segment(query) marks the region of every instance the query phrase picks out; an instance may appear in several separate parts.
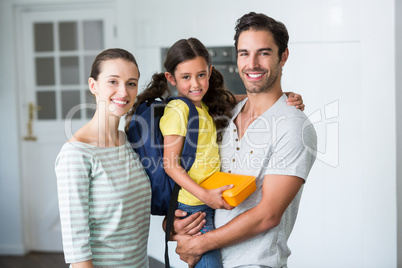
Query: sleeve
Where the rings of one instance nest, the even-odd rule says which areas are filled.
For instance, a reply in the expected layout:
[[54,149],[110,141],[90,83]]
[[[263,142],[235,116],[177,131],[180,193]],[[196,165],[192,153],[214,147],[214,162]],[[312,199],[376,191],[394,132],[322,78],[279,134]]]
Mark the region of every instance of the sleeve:
[[160,121],[160,129],[163,136],[169,135],[173,135],[186,136],[188,119],[189,113],[189,108],[186,103],[180,100],[171,100],[165,108],[164,113]]
[[316,158],[317,139],[315,129],[308,119],[298,118],[294,120],[290,120],[276,130],[278,134],[274,142],[265,175],[271,175],[269,174],[296,176],[306,180],[313,164]]
[[73,263],[85,261],[92,259],[92,254],[89,242],[90,238],[89,221],[89,190],[91,171],[91,155],[83,149],[75,147],[74,145],[66,144],[62,149],[56,159],[55,168],[57,180],[58,198],[64,251],[66,263]]

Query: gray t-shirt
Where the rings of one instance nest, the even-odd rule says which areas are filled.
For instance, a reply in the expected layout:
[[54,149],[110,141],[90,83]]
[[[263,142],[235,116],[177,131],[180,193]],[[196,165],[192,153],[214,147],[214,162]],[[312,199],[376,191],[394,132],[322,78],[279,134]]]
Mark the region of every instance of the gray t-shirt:
[[[315,160],[317,139],[315,130],[305,114],[294,107],[286,104],[286,95],[283,95],[274,105],[254,121],[248,128],[240,141],[236,126],[233,122],[247,101],[247,99],[238,104],[233,111],[233,117],[227,128],[223,133],[223,137],[220,148],[222,171],[256,176],[257,190],[233,210],[216,210],[215,217],[215,224],[218,229],[240,214],[254,207],[261,201],[263,180],[265,175],[274,174],[296,176],[306,180],[310,170]],[[287,241],[295,223],[303,187],[302,187],[283,215],[279,225],[244,242],[231,246],[222,249],[222,257],[223,267],[236,267],[244,265],[256,265],[272,267],[286,267],[287,259],[291,252],[287,245]]]

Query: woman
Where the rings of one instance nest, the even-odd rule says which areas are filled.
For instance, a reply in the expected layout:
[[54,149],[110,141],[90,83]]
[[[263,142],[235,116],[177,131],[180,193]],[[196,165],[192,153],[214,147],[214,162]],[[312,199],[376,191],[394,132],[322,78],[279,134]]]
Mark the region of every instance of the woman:
[[73,267],[148,267],[147,244],[150,215],[150,202],[151,194],[149,180],[137,156],[128,142],[124,132],[118,130],[119,121],[133,106],[138,91],[139,70],[135,59],[132,54],[122,49],[109,49],[100,53],[93,63],[89,80],[89,88],[96,99],[96,111],[92,120],[76,132],[74,136],[63,146],[56,160],[56,169],[59,203],[65,259]]

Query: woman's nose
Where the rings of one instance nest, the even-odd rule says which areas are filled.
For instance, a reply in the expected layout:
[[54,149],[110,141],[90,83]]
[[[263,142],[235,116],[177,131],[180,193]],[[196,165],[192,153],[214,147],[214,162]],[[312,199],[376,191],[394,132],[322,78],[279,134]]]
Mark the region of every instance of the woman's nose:
[[125,85],[121,85],[123,86],[120,86],[118,91],[118,95],[123,97],[127,96],[128,92],[127,94],[127,86]]

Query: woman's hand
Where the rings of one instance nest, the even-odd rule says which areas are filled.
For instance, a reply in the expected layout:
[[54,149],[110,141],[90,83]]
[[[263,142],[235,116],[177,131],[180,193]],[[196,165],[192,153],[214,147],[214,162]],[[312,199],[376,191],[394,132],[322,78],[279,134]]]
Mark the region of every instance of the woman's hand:
[[290,105],[294,106],[302,111],[304,111],[305,107],[304,103],[303,105],[303,100],[301,95],[296,93],[290,92],[285,92],[285,93],[288,97],[287,101],[286,99],[288,105]]

